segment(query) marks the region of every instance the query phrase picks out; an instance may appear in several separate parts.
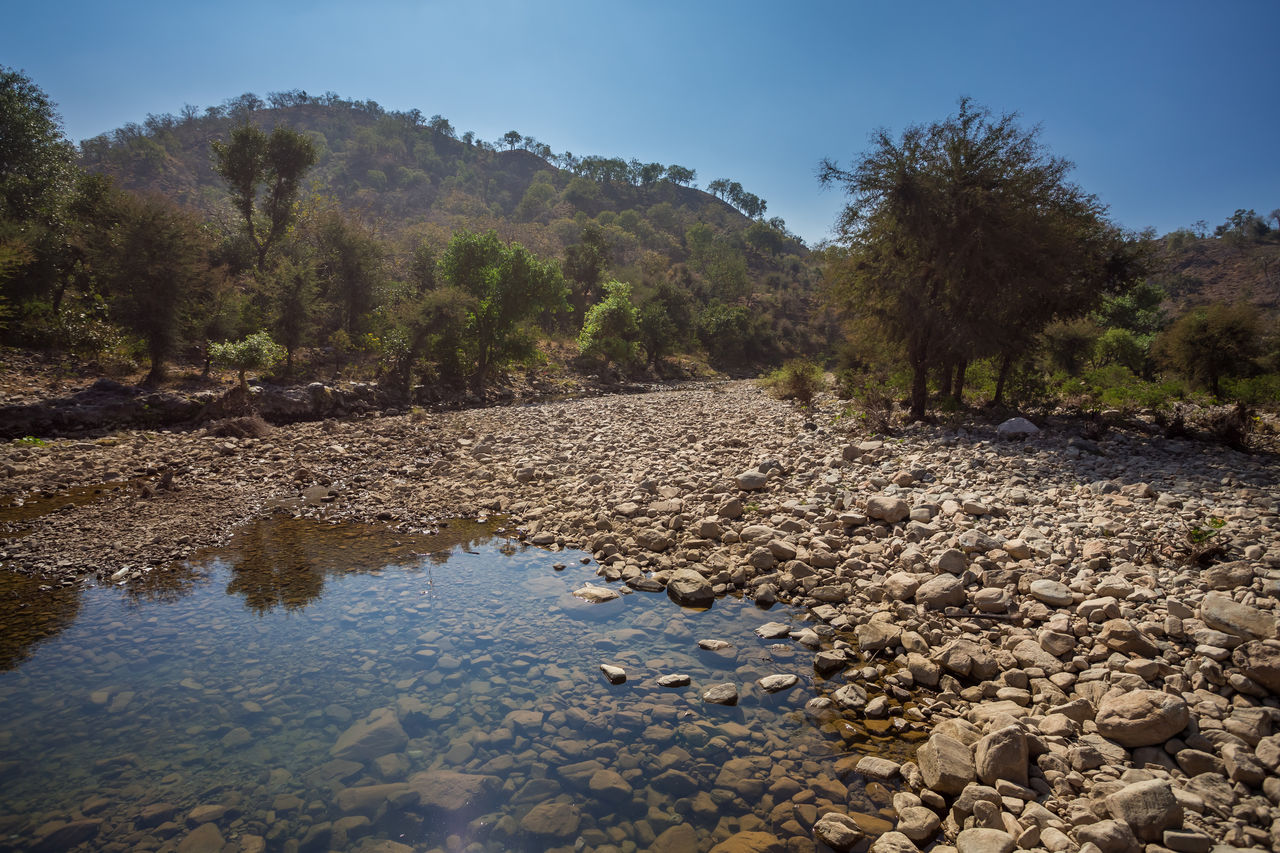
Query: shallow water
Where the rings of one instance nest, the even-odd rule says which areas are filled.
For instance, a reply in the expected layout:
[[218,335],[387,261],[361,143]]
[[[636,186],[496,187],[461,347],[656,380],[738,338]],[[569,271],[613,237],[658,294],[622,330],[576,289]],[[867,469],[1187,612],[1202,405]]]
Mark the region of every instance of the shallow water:
[[[906,747],[849,725],[820,727],[801,710],[807,700],[830,689],[812,673],[812,653],[791,641],[761,641],[752,630],[767,621],[795,621],[800,614],[728,597],[703,612],[678,607],[663,594],[634,593],[602,604],[586,604],[569,593],[587,582],[602,583],[580,553],[523,548],[474,525],[453,526],[437,538],[396,536],[379,529],[277,518],[253,526],[225,551],[142,584],[36,596],[28,581],[8,577],[0,587],[0,793],[0,849],[161,849],[194,833],[272,850],[356,849],[382,838],[425,850],[701,850],[742,829],[809,835],[803,824],[813,804],[864,813],[871,829],[888,793],[847,772],[860,753],[900,755]],[[737,684],[742,700],[733,708],[705,704],[701,692],[722,681]],[[770,696],[754,680],[777,672],[800,675],[799,686]],[[603,662],[625,668],[626,683],[610,685],[598,669]],[[691,677],[687,687],[660,688],[656,678],[677,672]],[[702,651],[696,641],[711,638],[732,644],[722,652]]]

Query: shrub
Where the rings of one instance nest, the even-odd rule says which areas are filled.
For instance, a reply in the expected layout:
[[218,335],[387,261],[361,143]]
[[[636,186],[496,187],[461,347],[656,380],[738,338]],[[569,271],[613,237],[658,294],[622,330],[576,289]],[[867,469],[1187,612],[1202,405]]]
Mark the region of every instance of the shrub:
[[611,280],[604,285],[604,297],[587,311],[578,340],[579,350],[586,357],[601,357],[618,365],[629,365],[638,361],[640,356],[639,338],[640,334],[638,310],[631,300],[631,289],[629,284]]
[[285,349],[274,342],[267,332],[258,332],[239,341],[215,343],[210,345],[210,355],[214,362],[237,371],[241,389],[247,391],[246,373],[250,370],[266,370],[285,358]]
[[779,399],[794,399],[804,406],[811,406],[814,396],[825,388],[825,379],[823,369],[818,365],[803,358],[789,361],[763,379],[762,383],[772,395]]

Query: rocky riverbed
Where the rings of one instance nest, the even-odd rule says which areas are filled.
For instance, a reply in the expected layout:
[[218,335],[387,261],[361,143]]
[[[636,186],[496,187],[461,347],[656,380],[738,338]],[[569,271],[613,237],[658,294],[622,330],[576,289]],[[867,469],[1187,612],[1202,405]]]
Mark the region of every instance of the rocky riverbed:
[[[846,686],[810,704],[810,715],[880,721],[888,730],[923,725],[931,732],[910,762],[869,759],[848,772],[891,783],[895,828],[872,841],[837,805],[810,818],[812,844],[883,851],[1138,850],[1208,851],[1216,846],[1280,848],[1280,733],[1280,652],[1275,604],[1280,587],[1279,463],[1209,444],[1113,431],[1093,442],[1071,423],[1053,423],[1023,440],[998,440],[995,427],[914,427],[888,440],[861,440],[843,429],[831,400],[806,413],[743,382],[645,394],[495,409],[297,424],[251,439],[201,433],[125,432],[96,439],[6,445],[3,488],[11,502],[0,564],[58,586],[89,578],[127,584],[225,541],[241,522],[274,511],[383,523],[404,532],[428,531],[450,517],[501,514],[533,545],[590,550],[599,565],[601,588],[660,589],[688,604],[740,589],[763,604],[775,599],[803,606],[836,642],[813,655],[812,668]],[[800,811],[797,802],[714,848],[721,851],[791,849],[797,837],[780,829]],[[804,645],[804,632],[781,627],[781,638]]]

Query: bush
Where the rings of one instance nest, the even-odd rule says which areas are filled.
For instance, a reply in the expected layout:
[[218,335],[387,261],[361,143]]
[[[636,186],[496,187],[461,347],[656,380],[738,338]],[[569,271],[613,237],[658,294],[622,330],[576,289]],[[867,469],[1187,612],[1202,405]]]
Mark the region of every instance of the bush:
[[639,313],[631,300],[631,289],[629,284],[611,280],[604,285],[604,297],[587,311],[578,340],[579,351],[586,357],[600,357],[619,365],[631,365],[640,360],[640,338]]
[[285,349],[274,342],[267,332],[258,332],[239,341],[215,343],[210,344],[210,356],[215,363],[237,370],[241,389],[247,391],[246,373],[250,370],[266,370],[285,358]]
[[803,358],[789,361],[763,379],[762,383],[772,395],[779,399],[794,399],[804,406],[810,406],[815,395],[825,388],[825,379],[823,369],[818,365]]

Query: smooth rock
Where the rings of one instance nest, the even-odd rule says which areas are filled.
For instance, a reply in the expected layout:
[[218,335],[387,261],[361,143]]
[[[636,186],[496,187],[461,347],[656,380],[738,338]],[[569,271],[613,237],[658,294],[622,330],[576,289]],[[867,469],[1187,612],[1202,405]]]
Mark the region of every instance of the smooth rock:
[[1164,743],[1186,727],[1190,719],[1187,703],[1180,697],[1154,690],[1136,690],[1105,698],[1099,703],[1095,719],[1099,734],[1103,737],[1130,748]]

